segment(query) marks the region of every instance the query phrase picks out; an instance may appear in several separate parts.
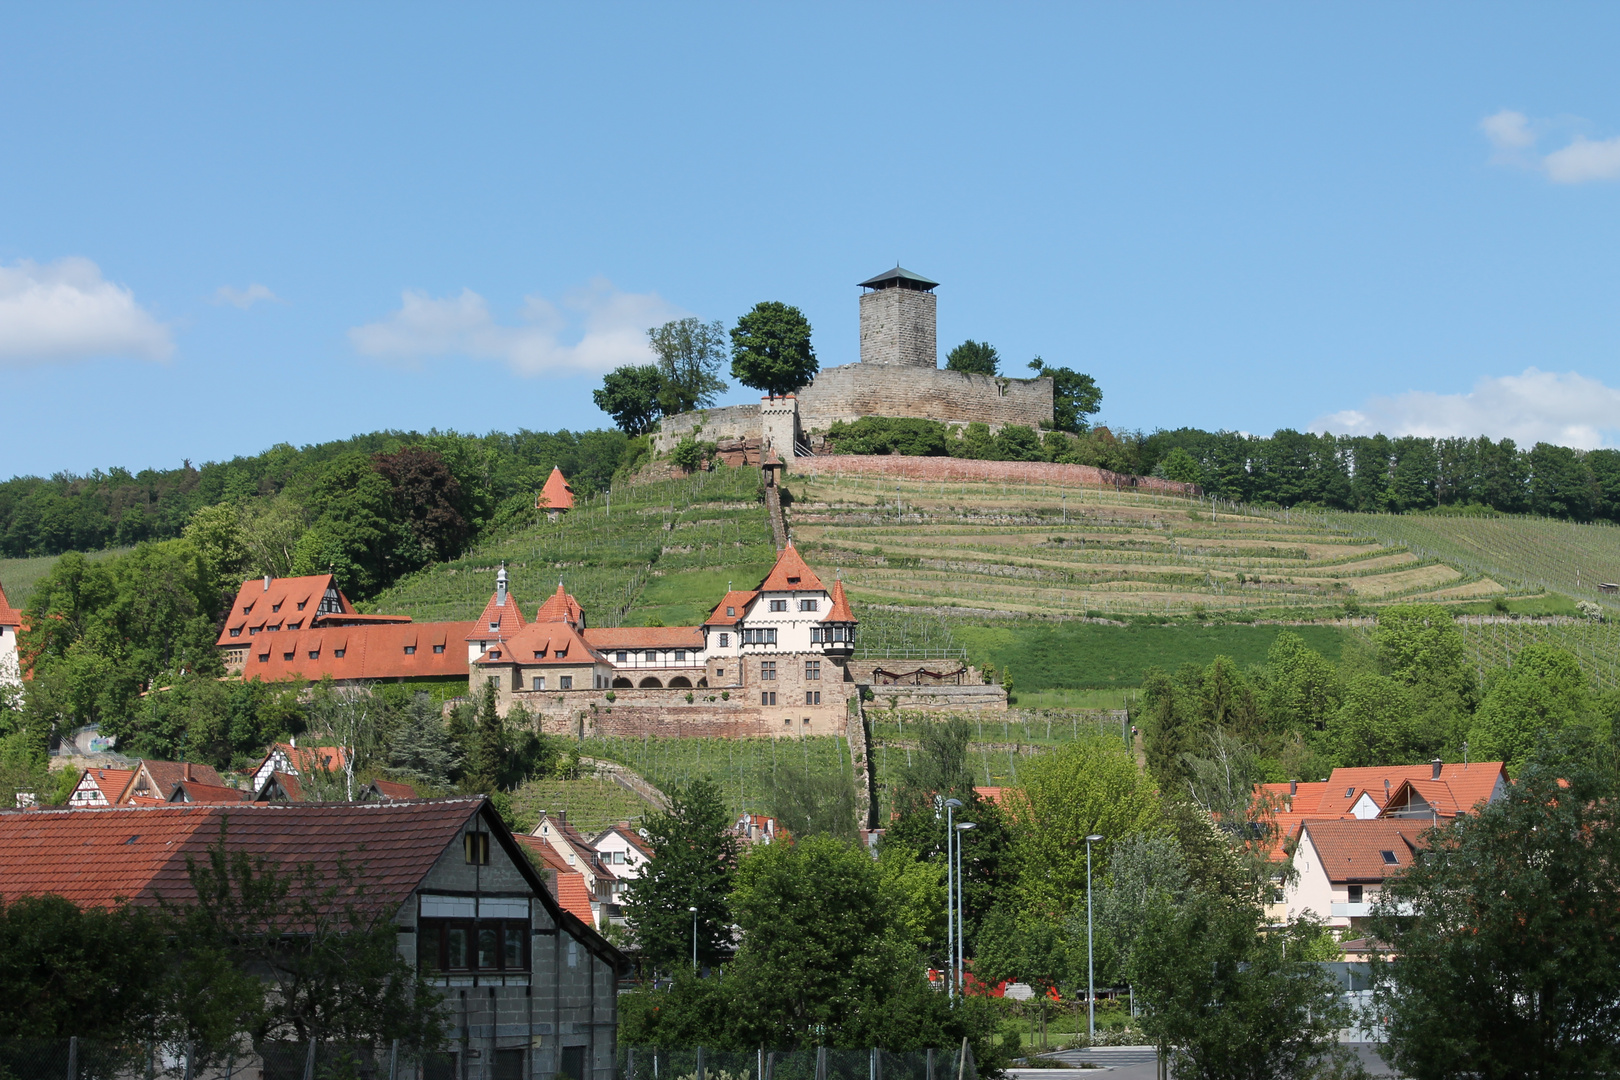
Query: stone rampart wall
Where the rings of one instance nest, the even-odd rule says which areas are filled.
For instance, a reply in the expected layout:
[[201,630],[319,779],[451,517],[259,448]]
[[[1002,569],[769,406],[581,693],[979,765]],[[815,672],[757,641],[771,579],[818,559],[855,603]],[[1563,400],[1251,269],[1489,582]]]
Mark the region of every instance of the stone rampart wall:
[[930,687],[874,685],[871,689],[875,700],[867,704],[867,710],[894,708],[901,710],[940,712],[973,711],[989,709],[1003,711],[1008,707],[1006,691],[999,685],[957,685]]
[[893,455],[831,455],[796,459],[789,464],[787,482],[790,487],[794,474],[838,475],[876,475],[930,481],[964,482],[995,481],[1066,486],[1104,486],[1187,496],[1199,494],[1198,486],[1150,477],[1129,476],[1092,466],[1035,462],[1004,462],[945,457],[924,457]]
[[798,392],[799,426],[804,432],[823,431],[837,420],[852,422],[866,416],[921,418],[953,423],[985,422],[995,429],[1009,423],[1035,427],[1051,423],[1053,415],[1053,386],[1051,378],[1012,379],[896,364],[851,364],[822,370],[811,384]]
[[[510,704],[522,704],[546,734],[568,737],[599,735],[621,737],[769,737],[842,734],[854,685],[823,678],[823,705],[790,704],[790,698],[803,702],[802,692],[779,691],[780,706],[760,706],[758,687],[702,688],[692,689],[693,702],[687,703],[685,689],[615,689],[611,702],[603,690],[562,692],[522,691],[509,695]],[[778,685],[792,685],[785,678]]]
[[760,434],[760,407],[756,402],[684,413],[662,418],[659,431],[653,435],[655,452],[666,453],[701,425],[696,437],[702,441],[717,442],[722,439],[737,439],[758,438]]

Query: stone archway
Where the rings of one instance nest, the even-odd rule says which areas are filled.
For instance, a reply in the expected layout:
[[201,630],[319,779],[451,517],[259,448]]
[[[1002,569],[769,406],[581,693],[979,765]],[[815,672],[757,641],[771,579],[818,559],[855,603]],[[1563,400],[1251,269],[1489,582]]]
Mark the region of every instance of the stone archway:
[[612,682],[612,688],[617,689],[628,689],[633,688],[633,684],[630,679],[623,677],[615,677]]
[[685,676],[676,676],[671,678],[668,684],[668,688],[692,689],[692,683],[690,679]]
[[647,676],[640,681],[639,687],[643,689],[652,689],[663,688],[663,684],[658,678],[651,676]]

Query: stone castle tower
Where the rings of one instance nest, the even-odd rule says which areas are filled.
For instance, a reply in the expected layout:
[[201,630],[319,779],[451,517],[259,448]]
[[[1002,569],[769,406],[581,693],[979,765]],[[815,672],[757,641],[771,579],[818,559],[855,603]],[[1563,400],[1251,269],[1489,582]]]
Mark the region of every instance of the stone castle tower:
[[860,363],[877,364],[937,369],[936,322],[937,299],[932,290],[939,284],[897,266],[859,284],[865,290],[860,297]]

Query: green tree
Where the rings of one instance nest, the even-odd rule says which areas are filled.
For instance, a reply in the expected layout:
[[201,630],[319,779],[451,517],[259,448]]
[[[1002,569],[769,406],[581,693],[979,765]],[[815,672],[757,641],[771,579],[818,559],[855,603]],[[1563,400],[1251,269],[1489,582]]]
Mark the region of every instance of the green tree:
[[328,462],[312,485],[308,502],[316,517],[314,523],[299,537],[292,561],[295,575],[332,573],[350,599],[364,599],[383,588],[400,568],[414,569],[423,564],[418,549],[413,544],[411,557],[402,557],[409,543],[408,534],[395,519],[393,492],[388,480],[375,469],[370,458],[360,453],[347,453]]
[[1046,1024],[1051,992],[1074,985],[1085,987],[1086,979],[1084,941],[1082,936],[1077,970],[1064,929],[1059,922],[1038,912],[1017,912],[1003,906],[991,912],[980,928],[973,957],[973,976],[990,987],[1005,982],[1021,981],[1035,989],[1033,1001],[1040,1024],[1040,1043],[1046,1045]]
[[210,589],[217,598],[221,610],[232,601],[251,563],[251,555],[243,536],[241,511],[237,506],[222,503],[198,509],[181,534],[201,555],[208,568]]
[[967,801],[973,798],[974,783],[968,756],[968,748],[972,733],[972,723],[962,715],[954,715],[942,721],[920,725],[917,730],[918,748],[901,770],[891,795],[892,808],[902,814],[920,811],[933,812],[936,796]]
[[[1159,904],[1181,904],[1191,886],[1186,861],[1176,840],[1171,835],[1140,833],[1115,844],[1093,909],[1093,935],[1098,979],[1107,986],[1126,981],[1133,962],[1136,947],[1146,929],[1148,918]],[[1071,915],[1069,926],[1071,950],[1084,950],[1085,912],[1077,908]]]
[[653,854],[641,876],[632,881],[626,900],[628,919],[644,962],[655,970],[668,971],[692,964],[694,925],[693,907],[698,908],[695,919],[699,965],[715,965],[730,952],[731,893],[737,867],[738,843],[730,828],[732,822],[719,788],[711,780],[697,779],[669,790],[670,810],[650,815],[643,824]]
[[842,770],[835,774],[812,773],[788,767],[775,772],[767,780],[766,803],[777,822],[793,836],[827,835],[846,840],[855,840],[860,823],[858,818],[855,779],[851,774]]
[[1376,1009],[1387,1018],[1388,1058],[1405,1075],[1417,1078],[1601,1077],[1620,1069],[1620,833],[1620,789],[1611,770],[1572,764],[1551,754],[1531,761],[1501,800],[1442,824],[1430,834],[1426,852],[1385,887],[1368,927],[1372,937],[1387,944],[1386,963],[1374,963]]
[[467,515],[472,511],[461,485],[439,451],[418,446],[406,446],[392,453],[379,453],[373,457],[373,467],[390,484],[393,504],[392,518],[401,524],[419,550],[409,561],[421,565],[434,561],[450,559],[459,554],[471,531]]
[[1259,910],[1196,892],[1178,906],[1157,897],[1133,953],[1129,979],[1142,1006],[1142,1027],[1169,1060],[1173,1076],[1203,1080],[1275,1080],[1342,1075],[1353,1059],[1337,1041],[1337,1031],[1350,1023],[1349,1009],[1341,1002],[1337,981],[1320,966],[1300,956],[1321,936],[1319,923],[1300,921],[1259,933]]
[[946,370],[991,376],[996,375],[999,362],[999,354],[993,346],[986,342],[977,342],[970,339],[952,349],[947,356]]
[[1309,648],[1298,635],[1290,631],[1279,633],[1268,653],[1267,668],[1269,679],[1265,695],[1265,707],[1275,729],[1312,733],[1324,731],[1330,717],[1337,711],[1342,693],[1337,671],[1321,654]]
[[431,790],[442,791],[448,789],[461,764],[461,752],[450,734],[440,712],[426,695],[416,695],[407,709],[406,719],[392,735],[387,763],[389,772],[399,779]]
[[1342,704],[1328,724],[1327,739],[1339,766],[1352,767],[1410,763],[1421,758],[1423,750],[1412,720],[1413,706],[1410,689],[1395,680],[1379,675],[1365,674],[1354,677],[1346,684]]
[[1173,448],[1160,463],[1159,470],[1165,479],[1182,483],[1201,483],[1203,471],[1197,460],[1185,449],[1179,446]]
[[1054,386],[1054,426],[1057,430],[1078,433],[1088,430],[1088,417],[1098,412],[1103,397],[1102,392],[1090,375],[1078,373],[1067,367],[1054,368],[1046,364],[1039,356],[1027,365],[1039,377],[1052,378]]
[[793,392],[811,381],[820,368],[811,345],[811,326],[798,308],[772,301],[759,303],[748,313],[742,316],[730,333],[732,345],[731,375],[744,385],[764,391],[773,396],[781,396]]
[[1540,643],[1527,646],[1514,655],[1511,667],[1492,672],[1485,697],[1473,719],[1469,740],[1472,752],[1480,760],[1503,760],[1513,771],[1528,758],[1542,736],[1555,734],[1590,715],[1592,702],[1587,679],[1574,655],[1557,646]]
[[728,387],[718,374],[726,349],[727,336],[722,322],[705,323],[694,317],[671,321],[647,331],[650,344],[658,359],[660,383],[657,393],[658,408],[665,415],[673,415],[712,405]]
[[1064,915],[1085,897],[1087,884],[1085,835],[1100,834],[1104,839],[1091,854],[1095,861],[1109,860],[1111,845],[1156,826],[1160,810],[1154,787],[1117,738],[1093,738],[1070,742],[1055,752],[1034,758],[1024,771],[1024,789],[1013,794],[1012,817],[1023,825],[1013,841],[1013,852],[1020,870],[1018,893],[1022,908]]

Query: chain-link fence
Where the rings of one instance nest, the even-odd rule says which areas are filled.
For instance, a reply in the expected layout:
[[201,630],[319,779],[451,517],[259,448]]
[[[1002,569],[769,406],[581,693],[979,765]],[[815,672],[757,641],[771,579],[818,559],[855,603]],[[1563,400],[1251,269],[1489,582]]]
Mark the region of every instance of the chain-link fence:
[[220,1047],[152,1042],[114,1043],[74,1038],[0,1041],[0,1080],[455,1080],[449,1054],[423,1055],[398,1043],[375,1046],[317,1042],[268,1041],[255,1044],[247,1042]]
[[978,1074],[971,1049],[965,1042],[961,1047],[896,1053],[876,1048],[847,1050],[822,1047],[795,1051],[716,1051],[703,1048],[620,1047],[617,1054],[618,1080],[976,1080]]

